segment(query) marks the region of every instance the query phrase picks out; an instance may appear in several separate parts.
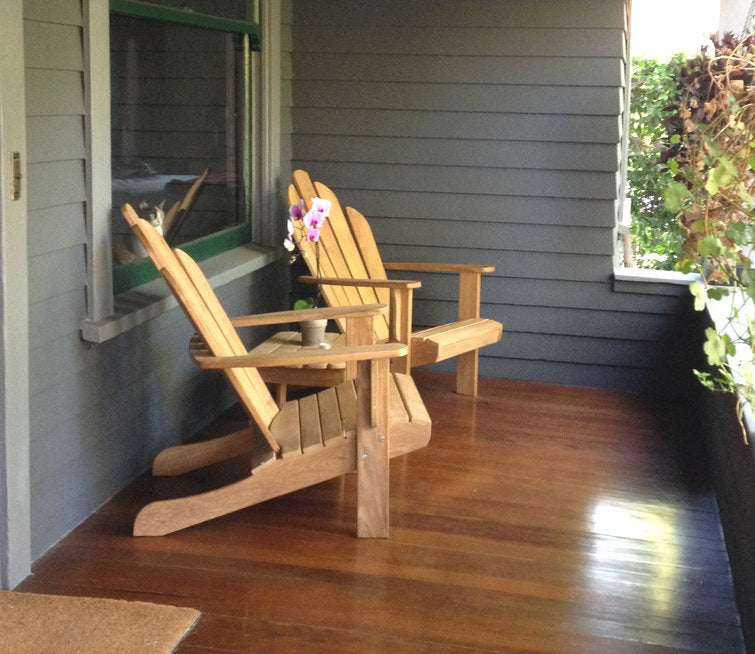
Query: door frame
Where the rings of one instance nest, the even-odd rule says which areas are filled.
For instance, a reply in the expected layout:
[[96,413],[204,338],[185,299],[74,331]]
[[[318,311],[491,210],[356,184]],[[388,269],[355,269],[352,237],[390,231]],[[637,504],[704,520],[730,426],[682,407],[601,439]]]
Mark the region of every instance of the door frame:
[[[27,233],[27,201],[28,191],[26,133],[23,28],[23,0],[0,0],[0,135],[0,588],[12,589],[30,573],[31,565],[29,422],[29,324]],[[19,158],[20,194],[16,200],[11,196],[11,185],[15,171],[12,166],[12,156],[16,152]]]

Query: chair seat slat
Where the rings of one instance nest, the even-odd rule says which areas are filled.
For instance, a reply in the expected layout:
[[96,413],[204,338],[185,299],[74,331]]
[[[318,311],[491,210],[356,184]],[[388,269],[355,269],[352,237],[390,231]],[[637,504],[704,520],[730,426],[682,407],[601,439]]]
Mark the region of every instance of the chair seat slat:
[[344,428],[339,407],[337,394],[335,388],[329,388],[317,394],[322,437],[324,442],[333,438],[344,438]]
[[301,448],[304,452],[310,447],[323,444],[317,395],[313,394],[305,397],[298,400],[301,437]]

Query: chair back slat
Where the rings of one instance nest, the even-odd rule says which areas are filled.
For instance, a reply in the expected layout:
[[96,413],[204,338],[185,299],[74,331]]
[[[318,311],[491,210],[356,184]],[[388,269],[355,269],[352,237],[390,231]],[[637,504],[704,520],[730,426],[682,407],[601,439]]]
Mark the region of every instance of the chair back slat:
[[[217,336],[218,348],[215,356],[244,356],[248,351],[243,343],[201,269],[189,255],[180,250],[176,250],[175,255],[191,280],[204,304],[205,313],[212,317],[211,328]],[[266,431],[279,409],[257,369],[250,367],[224,369],[245,407],[259,425]]]
[[[318,197],[328,199],[332,205],[329,221],[332,229],[322,234],[321,245],[328,250],[338,250],[343,260],[340,276],[355,279],[386,280],[387,276],[374,239],[370,231],[370,238],[362,241],[353,230],[348,217],[348,208],[344,211],[335,193],[328,187],[320,182],[315,182],[314,186]],[[390,305],[389,290],[385,288],[357,287],[360,302],[366,304],[380,303]],[[382,314],[375,317],[373,321],[377,340],[382,341],[388,338],[389,330],[388,315]],[[376,259],[380,267],[372,264]]]
[[[315,186],[318,197],[331,201],[331,209],[330,216],[326,223],[332,228],[322,237],[323,245],[329,248],[337,249],[340,254],[340,264],[338,268],[342,276],[354,278],[368,278],[368,274],[363,264],[359,246],[355,241],[345,215],[338,199],[331,189],[316,181]],[[364,300],[365,303],[375,303],[377,299],[373,289],[367,287]]]
[[[139,218],[130,205],[124,205],[123,214],[168,285],[194,327],[215,357],[246,355],[246,349],[204,274],[191,257],[181,250],[171,250],[163,238],[151,224]],[[246,367],[242,368],[223,369],[246,411],[255,422],[275,452],[279,452],[280,448],[269,430],[269,426],[278,411],[278,407],[256,368]]]
[[[329,276],[352,279],[386,279],[385,271],[372,266],[372,271],[365,266],[365,257],[371,261],[376,257],[380,260],[379,253],[363,252],[365,246],[354,234],[344,211],[335,193],[321,182],[312,182],[306,171],[296,170],[293,175],[294,182],[289,189],[289,200],[292,204],[300,199],[304,199],[306,209],[310,209],[314,196],[331,201],[330,217],[324,223],[319,242],[320,254],[320,273],[324,278]],[[390,300],[387,289],[376,289],[368,287],[341,287],[323,286],[323,295],[330,306],[343,306],[380,303],[389,304]],[[317,277],[316,246],[298,234],[297,243],[312,275]],[[384,315],[378,315],[373,322],[376,341],[385,341],[389,335],[388,318]],[[377,248],[373,237],[366,242],[367,248]],[[343,330],[343,325],[339,323],[339,327]]]
[[[295,229],[294,239],[301,254],[312,276],[333,277],[339,276],[333,263],[329,252],[320,245],[308,241],[302,229]],[[353,288],[350,292],[345,286],[322,286],[321,292],[329,306],[349,306],[354,304],[353,298]],[[289,203],[294,204],[304,199],[305,210],[310,210],[314,195],[309,195],[307,191],[301,192],[292,183],[289,187]],[[330,228],[327,220],[323,226],[324,233],[327,233]],[[344,332],[344,325],[342,321],[337,321],[339,328]]]
[[[387,279],[386,271],[369,223],[362,213],[351,207],[346,207],[346,213],[350,228],[354,238],[360,245],[360,249],[363,265],[370,279]],[[389,304],[389,289],[378,289],[378,303]]]

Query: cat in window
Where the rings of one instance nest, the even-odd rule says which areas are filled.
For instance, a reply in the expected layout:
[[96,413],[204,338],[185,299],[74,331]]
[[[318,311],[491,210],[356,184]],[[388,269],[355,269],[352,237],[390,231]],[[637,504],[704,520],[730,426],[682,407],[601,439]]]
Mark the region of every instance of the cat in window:
[[[132,234],[128,236],[128,242],[124,248],[113,250],[113,259],[115,264],[123,264],[141,258],[148,256],[146,251],[138,240],[136,236]],[[141,201],[136,208],[140,218],[147,220],[162,235],[165,216],[164,208],[165,200],[156,205],[151,205],[145,201]]]

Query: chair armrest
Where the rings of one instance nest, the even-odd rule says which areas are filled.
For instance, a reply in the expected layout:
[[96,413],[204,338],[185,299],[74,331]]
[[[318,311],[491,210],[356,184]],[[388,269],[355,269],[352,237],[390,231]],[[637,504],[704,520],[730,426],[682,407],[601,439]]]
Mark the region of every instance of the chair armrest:
[[297,279],[303,283],[327,285],[356,286],[395,289],[402,289],[409,288],[413,289],[421,287],[421,281],[417,280],[385,280],[342,278],[319,278],[311,276],[302,276]]
[[492,265],[458,264],[448,263],[428,263],[395,262],[391,263],[384,263],[385,270],[397,270],[421,272],[437,272],[460,273],[478,273],[480,274],[494,272],[496,267]]
[[[298,280],[307,283],[318,283],[324,285],[342,285],[346,286],[384,288],[390,291],[390,312],[388,320],[388,339],[398,342],[408,343],[411,337],[413,296],[414,289],[420,288],[422,283],[418,280],[359,279],[347,278],[318,278],[311,276],[303,276]],[[407,356],[395,370],[408,373],[410,369],[410,362]]]
[[495,266],[489,265],[429,263],[384,263],[386,270],[395,270],[419,272],[430,272],[455,273],[459,275],[458,307],[458,317],[460,321],[480,317],[481,290],[481,278],[483,273],[494,272]]
[[192,340],[190,346],[190,354],[192,359],[198,367],[205,369],[216,369],[246,367],[271,367],[334,363],[393,358],[404,356],[407,352],[407,345],[400,343],[389,343],[351,346],[332,350],[324,349],[304,349],[288,352],[263,355],[247,355],[216,357],[211,355],[205,344],[199,337],[195,336]]
[[331,307],[297,310],[290,310],[230,318],[233,327],[249,327],[297,322],[320,319],[333,319],[361,317],[368,317],[387,312],[387,306],[382,304],[365,305],[342,307]]

